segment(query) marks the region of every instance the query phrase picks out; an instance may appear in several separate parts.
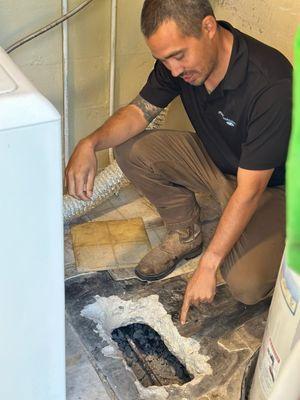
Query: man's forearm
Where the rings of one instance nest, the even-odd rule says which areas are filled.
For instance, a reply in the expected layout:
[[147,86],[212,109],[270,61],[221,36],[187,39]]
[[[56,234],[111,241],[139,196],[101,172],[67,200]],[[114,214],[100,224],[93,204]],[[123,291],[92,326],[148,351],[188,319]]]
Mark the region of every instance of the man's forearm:
[[98,129],[87,137],[79,142],[75,148],[66,168],[65,174],[68,193],[79,200],[90,200],[93,192],[94,179],[96,174],[97,166],[97,162],[95,154],[96,151],[116,146],[124,142],[143,131],[154,118],[161,112],[162,108],[152,105],[140,96],[137,96],[129,105],[120,109]]
[[116,146],[124,142],[143,131],[154,118],[161,112],[162,108],[155,106],[143,99],[139,94],[130,104],[120,109],[111,117],[98,129],[90,135],[84,140],[89,143],[93,148],[96,151]]
[[148,123],[138,109],[132,105],[127,105],[116,112],[99,128],[87,137],[85,141],[90,143],[96,152],[97,151],[116,146],[124,142],[142,131],[147,127]]
[[247,199],[237,189],[232,195],[222,215],[214,235],[209,245],[202,258],[202,264],[207,266],[217,271],[217,269],[238,240],[255,212],[257,208],[262,192],[259,192],[255,195]]

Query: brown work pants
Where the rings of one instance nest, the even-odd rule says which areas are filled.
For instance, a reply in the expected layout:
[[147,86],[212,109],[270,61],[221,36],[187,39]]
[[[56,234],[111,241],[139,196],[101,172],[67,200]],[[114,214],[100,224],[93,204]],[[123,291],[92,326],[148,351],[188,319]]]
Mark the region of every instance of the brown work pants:
[[[118,146],[115,150],[116,159],[123,172],[134,184],[156,207],[167,227],[175,229],[188,226],[199,219],[200,209],[195,197],[195,192],[208,191],[217,201],[223,211],[236,186],[236,177],[224,175],[211,160],[196,133],[165,130],[154,131],[146,131]],[[221,267],[221,273],[234,297],[245,304],[254,304],[267,296],[274,287],[285,244],[285,192],[283,187],[268,187],[263,193],[258,208],[240,238],[226,258]]]

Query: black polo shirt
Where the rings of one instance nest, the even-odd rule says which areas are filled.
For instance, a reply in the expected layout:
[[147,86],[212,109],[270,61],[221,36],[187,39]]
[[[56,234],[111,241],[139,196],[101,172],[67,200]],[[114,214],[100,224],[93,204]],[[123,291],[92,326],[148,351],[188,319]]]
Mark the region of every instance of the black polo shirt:
[[206,148],[213,161],[223,173],[236,175],[238,167],[251,170],[263,170],[275,168],[274,172],[269,182],[269,186],[283,185],[285,181],[285,164],[291,127],[291,109],[292,67],[288,60],[278,51],[233,28],[229,23],[222,21],[217,22],[233,34],[234,39],[232,52],[228,69],[224,78],[212,93],[208,94],[204,85],[196,87],[189,84],[181,78],[174,78],[171,73],[160,61],[156,62],[146,84],[139,94],[146,100],[157,107],[165,107],[179,94],[186,111],[193,126]]

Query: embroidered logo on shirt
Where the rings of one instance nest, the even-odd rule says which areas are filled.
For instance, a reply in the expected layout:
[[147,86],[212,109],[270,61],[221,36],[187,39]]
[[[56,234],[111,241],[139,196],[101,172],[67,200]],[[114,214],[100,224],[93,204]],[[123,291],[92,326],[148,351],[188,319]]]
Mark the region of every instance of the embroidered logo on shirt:
[[218,115],[220,115],[224,121],[225,121],[227,125],[231,127],[235,127],[236,126],[236,122],[226,117],[225,116],[223,112],[222,111],[218,111]]

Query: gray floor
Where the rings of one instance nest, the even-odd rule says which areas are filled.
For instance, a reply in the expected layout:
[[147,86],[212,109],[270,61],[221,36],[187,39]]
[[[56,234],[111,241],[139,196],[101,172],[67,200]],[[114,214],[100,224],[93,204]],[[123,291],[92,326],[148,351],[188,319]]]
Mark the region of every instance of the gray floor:
[[110,399],[104,386],[94,368],[83,345],[70,324],[66,321],[66,370],[67,392],[67,399],[70,400],[111,400]]

